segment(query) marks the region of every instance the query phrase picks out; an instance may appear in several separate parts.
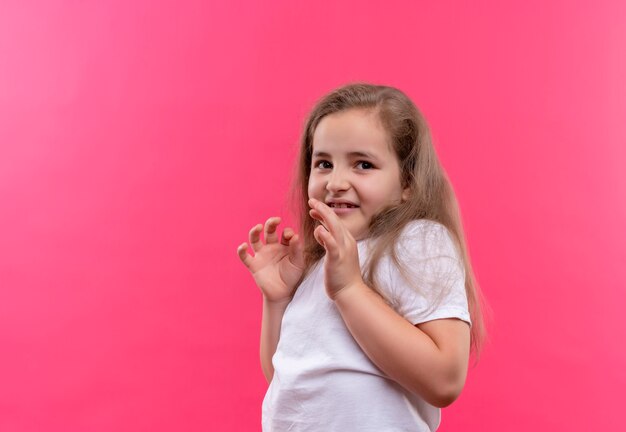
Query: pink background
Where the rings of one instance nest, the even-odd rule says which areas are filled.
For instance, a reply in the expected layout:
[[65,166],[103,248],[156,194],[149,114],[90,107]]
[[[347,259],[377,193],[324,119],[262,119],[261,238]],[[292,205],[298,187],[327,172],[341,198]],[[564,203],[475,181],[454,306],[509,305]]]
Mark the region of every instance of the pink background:
[[444,410],[441,431],[554,431],[624,430],[626,267],[626,9],[624,1],[578,2],[384,2],[376,7],[353,1],[208,2],[154,1],[3,1],[0,10],[0,431],[155,431],[260,430],[260,406],[266,385],[257,360],[261,296],[234,252],[251,226],[272,215],[287,215],[285,201],[302,121],[316,99],[332,88],[357,79],[401,87],[415,100],[430,122],[439,154],[458,192],[476,273],[493,310],[491,339],[478,366],[470,371],[465,391],[454,405]]

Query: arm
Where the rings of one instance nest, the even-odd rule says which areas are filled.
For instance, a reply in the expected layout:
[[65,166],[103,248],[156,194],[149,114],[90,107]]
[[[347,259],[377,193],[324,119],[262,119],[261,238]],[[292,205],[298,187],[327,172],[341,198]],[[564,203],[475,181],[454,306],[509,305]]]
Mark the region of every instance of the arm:
[[[276,230],[281,218],[273,217],[266,221],[265,226],[258,224],[251,229],[249,235],[249,241],[254,253],[254,257],[248,253],[248,243],[242,243],[237,250],[238,255],[243,263],[250,271],[263,296],[263,312],[260,343],[260,359],[263,372],[268,382],[272,379],[274,372],[271,359],[276,350],[280,335],[280,328],[285,309],[291,300],[304,270],[304,262],[302,250],[302,243],[298,240],[298,236],[289,228],[284,229],[280,242]],[[260,235],[263,229],[265,244],[261,241]]]
[[335,303],[352,335],[371,361],[391,378],[413,393],[418,394],[432,405],[439,407],[448,406],[458,397],[465,383],[469,354],[470,338],[469,325],[463,321],[455,319],[434,320],[415,326],[399,315],[375,292],[364,284],[359,283],[341,290],[335,297]]
[[414,326],[390,307],[378,294],[364,283],[360,271],[356,242],[335,213],[323,203],[311,198],[311,217],[324,222],[314,230],[315,239],[326,249],[325,274],[325,285],[327,293],[334,301],[348,329],[370,360],[389,376],[408,390],[419,395],[431,404],[440,407],[447,406],[457,398],[465,382],[470,344],[468,323],[455,319],[438,319]]
[[289,303],[289,299],[283,302],[272,302],[264,297],[263,302],[263,311],[260,344],[260,357],[263,373],[268,383],[272,380],[274,372],[272,362],[272,358],[276,350],[280,335],[280,331],[283,315]]

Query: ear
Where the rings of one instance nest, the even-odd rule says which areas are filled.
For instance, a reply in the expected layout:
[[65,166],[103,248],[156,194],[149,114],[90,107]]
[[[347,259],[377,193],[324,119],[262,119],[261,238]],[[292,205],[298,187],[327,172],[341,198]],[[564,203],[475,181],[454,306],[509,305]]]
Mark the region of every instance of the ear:
[[404,202],[408,201],[411,195],[411,191],[409,187],[408,187],[404,189],[403,190],[401,196],[402,202]]

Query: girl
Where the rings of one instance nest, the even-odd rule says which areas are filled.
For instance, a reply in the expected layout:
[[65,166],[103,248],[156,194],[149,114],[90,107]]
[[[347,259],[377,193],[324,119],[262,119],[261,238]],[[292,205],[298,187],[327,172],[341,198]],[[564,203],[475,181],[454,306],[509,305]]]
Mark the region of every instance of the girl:
[[288,227],[278,236],[279,217],[273,217],[251,229],[248,239],[255,256],[250,255],[247,242],[238,247],[238,255],[252,274],[264,297],[260,353],[263,372],[270,384],[263,403],[263,431],[435,431],[440,424],[440,408],[449,405],[459,396],[465,381],[471,345],[479,352],[483,334],[479,291],[472,272],[454,192],[434,150],[426,122],[409,98],[396,88],[355,83],[338,89],[319,100],[308,118],[301,141],[297,188],[301,197],[301,237]]

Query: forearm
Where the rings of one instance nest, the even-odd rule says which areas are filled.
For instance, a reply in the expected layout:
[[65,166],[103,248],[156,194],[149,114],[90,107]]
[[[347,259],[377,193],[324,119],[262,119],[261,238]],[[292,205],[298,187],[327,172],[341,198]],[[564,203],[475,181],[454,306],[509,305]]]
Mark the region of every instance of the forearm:
[[263,308],[260,343],[260,360],[263,373],[269,383],[272,379],[274,372],[272,362],[272,358],[276,350],[280,335],[280,329],[284,313],[290,301],[277,303],[268,301],[264,296],[263,303]]
[[453,356],[438,347],[430,336],[413,325],[397,313],[375,292],[364,284],[358,284],[340,291],[334,299],[336,305],[352,335],[371,361],[390,377],[411,392],[419,395],[432,405],[441,407],[449,405],[458,395],[465,381],[465,370],[452,360]]

